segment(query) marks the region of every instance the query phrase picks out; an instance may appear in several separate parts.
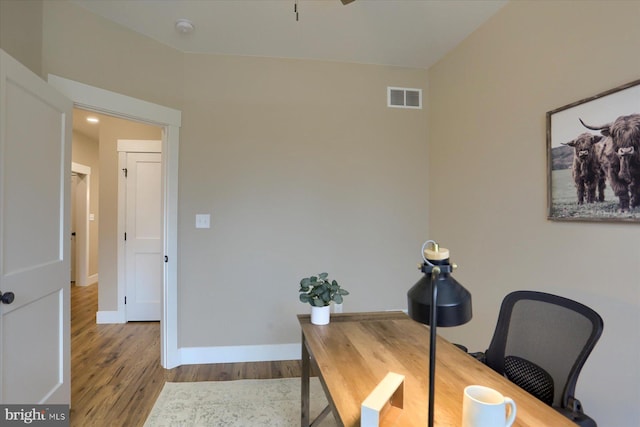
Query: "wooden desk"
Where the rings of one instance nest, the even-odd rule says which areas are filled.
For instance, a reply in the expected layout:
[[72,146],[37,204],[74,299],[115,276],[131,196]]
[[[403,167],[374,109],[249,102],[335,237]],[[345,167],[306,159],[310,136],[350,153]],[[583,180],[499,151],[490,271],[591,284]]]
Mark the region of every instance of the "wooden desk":
[[[402,312],[332,314],[330,324],[323,326],[311,325],[309,315],[298,315],[302,331],[302,407],[301,422],[302,427],[309,427],[309,380],[311,363],[317,371],[331,408],[339,425],[347,427],[359,427],[361,403],[389,371],[405,375],[404,409],[391,425],[398,426],[427,426],[428,392],[428,359],[429,335],[428,328],[412,320]],[[466,385],[477,384],[488,386],[515,400],[517,407],[517,415],[514,426],[527,427],[575,427],[574,423],[439,336],[437,348],[435,412],[434,421],[435,426],[457,426],[461,425],[463,392]]]

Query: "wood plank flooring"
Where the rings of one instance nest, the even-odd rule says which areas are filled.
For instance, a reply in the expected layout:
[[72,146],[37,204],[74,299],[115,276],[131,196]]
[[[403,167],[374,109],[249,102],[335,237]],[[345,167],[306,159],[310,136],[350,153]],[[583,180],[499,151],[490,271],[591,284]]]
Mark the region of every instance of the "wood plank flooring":
[[160,322],[136,322],[114,325],[96,325],[95,320],[97,309],[98,284],[86,287],[71,286],[71,377],[71,400],[70,423],[72,427],[122,427],[134,427],[143,425],[165,382],[233,380],[296,377],[300,376],[300,361],[286,361],[197,365],[188,365],[165,371],[160,365]]

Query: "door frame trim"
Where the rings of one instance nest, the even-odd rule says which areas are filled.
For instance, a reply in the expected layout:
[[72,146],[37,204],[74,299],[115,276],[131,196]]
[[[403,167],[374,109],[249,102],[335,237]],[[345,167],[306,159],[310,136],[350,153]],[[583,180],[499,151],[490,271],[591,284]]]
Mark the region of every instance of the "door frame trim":
[[77,183],[78,187],[71,190],[76,192],[76,204],[75,214],[76,224],[76,244],[75,263],[76,268],[75,277],[71,278],[77,286],[87,286],[96,282],[89,275],[89,269],[90,225],[89,221],[90,207],[90,197],[91,167],[72,161],[71,168],[71,172],[84,176],[83,180]]
[[164,218],[163,243],[168,262],[164,262],[163,279],[163,290],[160,325],[161,363],[164,368],[169,369],[181,365],[177,333],[177,277],[178,253],[177,249],[178,179],[178,162],[179,134],[181,123],[181,111],[60,77],[49,73],[48,83],[70,98],[76,107],[121,118],[152,124],[163,128],[162,148],[163,156]]

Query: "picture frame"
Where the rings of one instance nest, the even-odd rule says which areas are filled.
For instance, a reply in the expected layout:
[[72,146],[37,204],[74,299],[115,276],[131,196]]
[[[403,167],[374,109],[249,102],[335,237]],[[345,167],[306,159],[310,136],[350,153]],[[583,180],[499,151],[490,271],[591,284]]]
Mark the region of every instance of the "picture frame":
[[547,219],[556,221],[640,222],[640,79],[547,112],[546,119],[548,204]]

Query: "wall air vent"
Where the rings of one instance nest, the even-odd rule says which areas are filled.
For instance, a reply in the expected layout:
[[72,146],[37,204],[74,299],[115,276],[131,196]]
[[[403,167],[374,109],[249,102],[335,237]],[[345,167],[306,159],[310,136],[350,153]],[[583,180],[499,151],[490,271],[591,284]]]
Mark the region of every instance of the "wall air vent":
[[394,87],[387,87],[387,97],[388,107],[397,108],[405,108],[422,109],[422,90],[418,89]]

